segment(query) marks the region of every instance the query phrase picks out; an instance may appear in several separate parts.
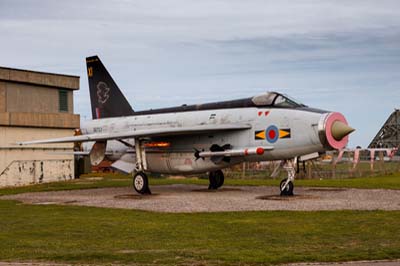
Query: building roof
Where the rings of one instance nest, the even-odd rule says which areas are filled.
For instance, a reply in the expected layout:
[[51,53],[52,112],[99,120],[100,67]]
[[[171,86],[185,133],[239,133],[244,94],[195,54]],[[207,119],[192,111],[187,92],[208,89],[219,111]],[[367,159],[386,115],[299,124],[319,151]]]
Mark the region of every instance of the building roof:
[[79,76],[68,75],[52,73],[43,72],[20,69],[17,69],[5,67],[0,67],[0,81],[4,81],[20,83],[25,83],[43,86],[59,88],[67,89],[72,90],[79,90]]

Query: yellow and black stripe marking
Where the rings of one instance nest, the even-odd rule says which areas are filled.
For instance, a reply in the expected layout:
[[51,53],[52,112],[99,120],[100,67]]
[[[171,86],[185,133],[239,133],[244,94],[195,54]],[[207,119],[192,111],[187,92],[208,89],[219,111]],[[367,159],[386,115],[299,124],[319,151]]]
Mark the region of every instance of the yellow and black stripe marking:
[[265,130],[261,130],[259,131],[255,131],[255,139],[257,140],[261,140],[266,139],[266,137]]
[[[290,128],[286,128],[284,129],[279,129],[279,136],[277,137],[270,136],[270,138],[281,139],[286,139],[291,138],[291,130]],[[263,140],[267,139],[267,135],[266,130],[258,130],[256,131],[255,132],[255,140]]]
[[279,137],[280,139],[291,138],[291,129],[289,128],[287,129],[280,129],[279,132]]

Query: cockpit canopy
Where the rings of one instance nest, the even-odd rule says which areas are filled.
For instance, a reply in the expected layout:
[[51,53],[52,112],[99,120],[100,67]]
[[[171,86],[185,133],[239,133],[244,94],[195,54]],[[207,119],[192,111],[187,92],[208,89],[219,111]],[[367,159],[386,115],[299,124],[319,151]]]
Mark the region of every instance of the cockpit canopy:
[[264,107],[269,108],[295,108],[308,107],[284,94],[279,93],[275,92],[268,92],[254,97],[234,100],[208,103],[192,105],[184,105],[177,107],[164,108],[160,109],[135,112],[135,115],[147,115],[152,114],[171,113],[192,111],[209,110],[227,109],[240,108],[247,108],[251,107],[262,108]]
[[275,92],[267,92],[267,93],[256,96],[251,99],[251,100],[256,106],[261,107],[267,106],[269,107],[273,106],[277,107],[292,108],[301,107],[305,107],[307,106],[295,100],[284,94],[282,94]]

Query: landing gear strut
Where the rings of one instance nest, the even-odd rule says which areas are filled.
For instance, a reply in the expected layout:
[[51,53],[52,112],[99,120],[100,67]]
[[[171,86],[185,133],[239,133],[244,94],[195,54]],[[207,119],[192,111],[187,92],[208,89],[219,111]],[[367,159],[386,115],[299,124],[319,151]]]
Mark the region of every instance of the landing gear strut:
[[294,184],[293,184],[296,172],[294,166],[295,166],[297,162],[297,158],[294,158],[296,159],[286,161],[283,168],[287,171],[288,177],[288,178],[282,180],[280,184],[280,195],[283,196],[293,196],[294,194],[293,195]]
[[134,175],[133,182],[133,186],[137,193],[138,192],[140,194],[151,194],[151,192],[149,188],[149,184],[147,175],[143,172],[138,172]]
[[149,187],[148,177],[147,176],[144,172],[147,168],[146,157],[146,155],[143,143],[144,142],[139,139],[135,139],[136,165],[133,180],[133,186],[136,192],[140,194],[151,194]]
[[220,170],[216,170],[218,171],[213,171],[209,173],[209,185],[208,189],[211,190],[215,190],[221,187],[224,183],[224,175],[222,171]]

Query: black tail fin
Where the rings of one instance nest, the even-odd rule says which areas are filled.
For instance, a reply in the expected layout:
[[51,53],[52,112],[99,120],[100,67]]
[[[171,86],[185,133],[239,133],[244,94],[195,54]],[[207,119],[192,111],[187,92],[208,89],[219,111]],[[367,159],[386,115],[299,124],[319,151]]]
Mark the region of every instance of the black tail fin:
[[90,94],[92,113],[93,120],[94,119],[127,116],[132,115],[134,112],[132,108],[98,57],[98,56],[86,57],[88,77]]

